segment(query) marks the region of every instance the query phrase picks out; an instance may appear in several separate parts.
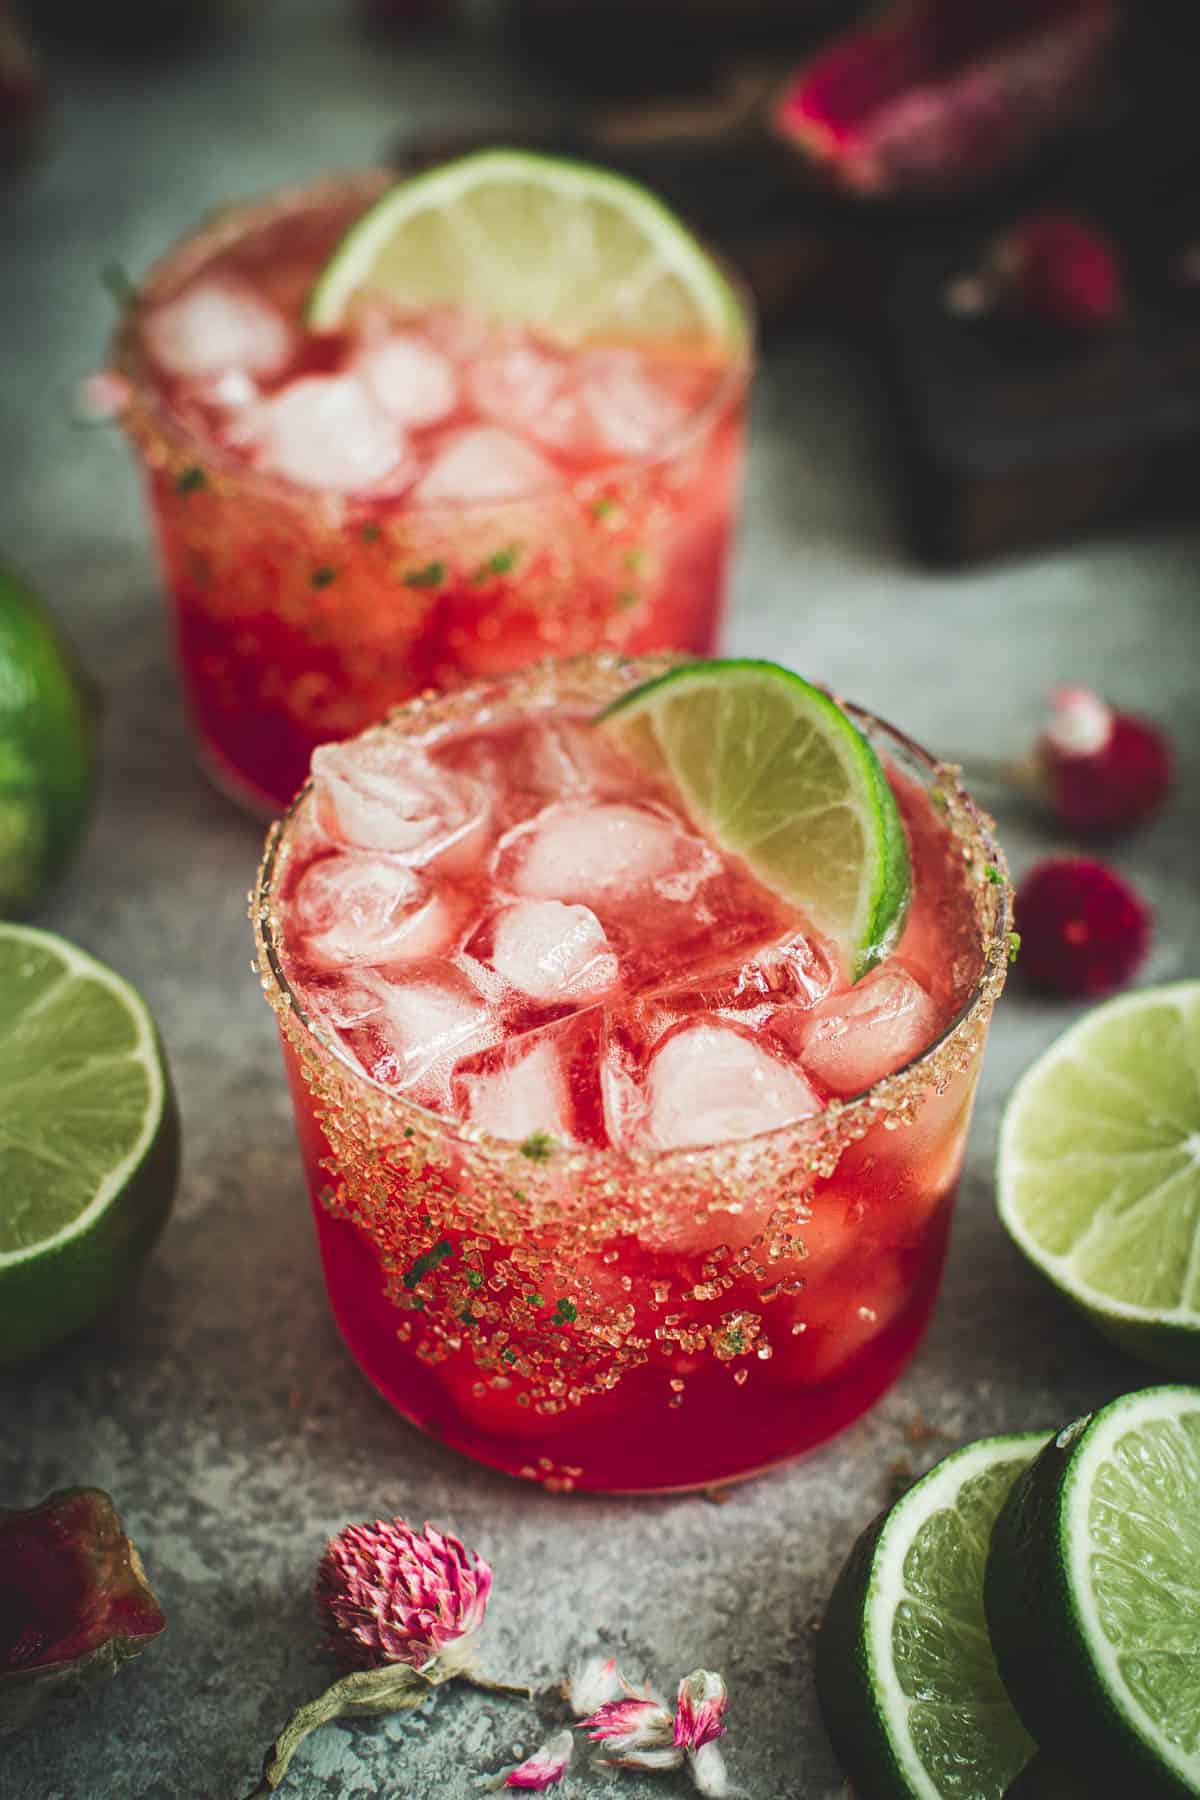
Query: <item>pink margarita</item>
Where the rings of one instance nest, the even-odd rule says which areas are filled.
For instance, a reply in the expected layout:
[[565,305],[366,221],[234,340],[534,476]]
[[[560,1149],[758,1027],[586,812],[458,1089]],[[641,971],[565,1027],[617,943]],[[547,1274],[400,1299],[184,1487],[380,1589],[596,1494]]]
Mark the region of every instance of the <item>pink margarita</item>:
[[316,744],[356,732],[413,692],[593,648],[711,650],[718,626],[741,450],[747,360],[703,339],[663,342],[639,337],[634,316],[627,337],[571,346],[443,304],[404,312],[365,292],[343,329],[316,332],[305,323],[304,304],[338,240],[388,184],[385,176],[363,176],[283,195],[221,214],[152,272],[123,326],[116,359],[132,390],[124,422],[141,455],[174,615],[176,642],[192,718],[206,764],[243,799],[275,811],[295,794]]
[[910,840],[915,892],[902,938],[888,959],[854,987],[802,917],[694,826],[673,790],[629,762],[592,723],[600,707],[662,666],[601,659],[560,666],[408,707],[357,739],[317,751],[310,783],[269,844],[257,909],[263,977],[278,1013],[332,1305],[349,1347],[380,1390],[409,1420],[477,1458],[556,1488],[665,1489],[723,1481],[784,1459],[842,1427],[896,1378],[925,1325],[938,1283],[987,1021],[1004,977],[1007,889],[995,845],[951,774],[866,715],[853,715],[883,754]]

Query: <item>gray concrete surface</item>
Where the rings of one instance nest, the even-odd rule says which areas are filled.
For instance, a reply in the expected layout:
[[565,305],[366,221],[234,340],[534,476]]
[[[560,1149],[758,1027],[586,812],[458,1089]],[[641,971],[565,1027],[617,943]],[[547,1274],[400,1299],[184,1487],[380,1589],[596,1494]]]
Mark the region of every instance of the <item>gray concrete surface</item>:
[[[139,497],[119,441],[68,422],[71,383],[96,361],[111,315],[96,272],[112,256],[136,269],[218,198],[371,158],[396,126],[502,104],[517,90],[499,63],[411,48],[385,54],[352,34],[345,5],[264,8],[239,46],[129,73],[63,67],[43,158],[0,190],[5,361],[0,394],[0,544],[56,602],[106,693],[103,788],[95,826],[76,871],[42,917],[132,977],[156,1009],[179,1086],[185,1125],[185,1174],[177,1212],[140,1292],[120,1318],[0,1380],[0,1502],[27,1505],[61,1483],[98,1482],[115,1495],[170,1616],[169,1634],[116,1681],[0,1746],[4,1800],[232,1800],[251,1786],[263,1746],[290,1709],[325,1683],[308,1590],[323,1537],[347,1520],[396,1511],[452,1526],[492,1559],[497,1583],[483,1648],[488,1665],[541,1686],[557,1682],[569,1649],[601,1637],[665,1683],[699,1663],[725,1670],[732,1695],[727,1761],[753,1800],[833,1800],[846,1792],[812,1698],[812,1625],[850,1540],[883,1500],[895,1459],[931,1462],[941,1442],[912,1446],[908,1427],[924,1417],[952,1440],[1058,1422],[1142,1380],[1138,1367],[1102,1347],[1039,1286],[1001,1236],[990,1201],[997,1115],[1017,1073],[1074,1014],[1011,992],[993,1030],[943,1301],[915,1365],[875,1413],[803,1463],[734,1491],[728,1500],[557,1500],[474,1467],[398,1423],[348,1362],[326,1311],[270,1016],[252,980],[245,902],[261,834],[205,784],[193,765],[174,687]],[[1156,907],[1159,935],[1145,980],[1200,972],[1194,794],[1200,756],[1198,533],[1109,540],[965,577],[932,576],[907,562],[879,459],[874,398],[849,353],[808,340],[772,355],[762,369],[729,646],[776,656],[875,706],[936,748],[968,759],[1019,750],[1052,678],[1087,680],[1172,722],[1184,776],[1171,812],[1117,855]],[[416,1717],[327,1730],[299,1755],[285,1794],[456,1800],[540,1739],[535,1708],[447,1691]],[[683,1778],[577,1773],[562,1792],[664,1799],[690,1791]],[[1000,824],[1018,869],[1054,840],[1009,805]]]

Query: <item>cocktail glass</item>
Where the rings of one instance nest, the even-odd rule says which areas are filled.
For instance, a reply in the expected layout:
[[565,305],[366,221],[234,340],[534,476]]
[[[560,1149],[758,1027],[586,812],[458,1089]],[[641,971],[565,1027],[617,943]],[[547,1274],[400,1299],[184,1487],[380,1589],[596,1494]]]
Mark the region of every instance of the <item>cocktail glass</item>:
[[[419,482],[396,491],[332,489],[288,479],[254,463],[240,446],[254,385],[234,370],[182,398],[147,351],[145,324],[156,306],[218,270],[273,304],[298,326],[311,283],[346,229],[390,184],[387,174],[370,172],[285,192],[222,212],[171,252],[147,277],[120,330],[114,361],[130,392],[122,420],[140,460],[163,566],[183,684],[202,760],[221,785],[259,811],[278,812],[304,780],[315,744],[354,733],[415,692],[594,649],[711,651],[718,632],[741,458],[750,354],[710,353],[705,367],[672,370],[694,395],[668,440],[639,453],[564,460],[542,437],[535,453],[556,477],[554,487],[507,498],[421,499]],[[308,333],[286,372],[287,382],[337,367],[338,345],[328,334]]]
[[[288,977],[287,894],[311,859],[315,829],[306,790],[270,835],[252,910],[263,986],[277,1015],[331,1305],[347,1346],[379,1391],[411,1422],[468,1455],[554,1490],[679,1490],[742,1477],[790,1458],[841,1429],[890,1387],[913,1353],[935,1302],[987,1027],[1008,966],[1009,886],[991,829],[948,768],[868,712],[847,708],[904,791],[920,876],[903,945],[922,941],[925,958],[954,964],[962,998],[918,1056],[868,1088],[795,1123],[734,1141],[658,1150],[564,1147],[537,1133],[517,1144],[437,1114],[365,1073],[324,1024],[306,1013]],[[541,669],[401,707],[378,732],[416,741],[437,727],[474,727],[491,716],[559,708],[595,712],[668,662],[599,657]]]

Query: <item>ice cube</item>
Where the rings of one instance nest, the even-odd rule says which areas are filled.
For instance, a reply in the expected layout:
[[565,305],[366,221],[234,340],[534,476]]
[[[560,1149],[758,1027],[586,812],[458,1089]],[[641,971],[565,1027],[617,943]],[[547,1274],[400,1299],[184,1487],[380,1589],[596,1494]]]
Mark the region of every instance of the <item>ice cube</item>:
[[567,360],[544,349],[517,333],[490,344],[475,361],[468,378],[470,397],[481,414],[498,424],[516,428],[546,446],[561,449],[582,448],[590,425],[571,379],[571,370]]
[[678,398],[654,382],[637,352],[614,349],[589,352],[580,359],[579,373],[580,397],[594,429],[606,451],[624,457],[643,456],[665,448],[684,423],[686,412]]
[[456,1110],[476,1127],[494,1137],[521,1142],[536,1133],[546,1133],[562,1144],[571,1142],[569,1084],[554,1040],[542,1037],[532,1048],[514,1055],[502,1051],[490,1069],[458,1077],[455,1083]]
[[312,375],[292,381],[254,411],[252,426],[259,464],[301,485],[343,492],[397,491],[413,479],[417,466],[403,429],[380,408],[363,383],[349,375]]
[[846,1096],[859,1093],[913,1059],[937,1035],[938,1010],[927,992],[905,968],[891,963],[848,990],[827,997],[798,1023],[795,1044],[806,1071],[836,1094]]
[[151,358],[168,374],[187,379],[204,379],[232,370],[262,376],[279,373],[292,354],[292,335],[286,320],[248,286],[231,278],[204,280],[154,307],[145,320],[142,334]]
[[352,847],[387,853],[421,867],[437,861],[439,868],[465,869],[482,851],[491,810],[483,784],[438,766],[420,748],[382,734],[368,734],[357,740],[319,746],[312,754],[313,802],[318,824],[330,839]]
[[720,866],[711,850],[670,817],[644,806],[618,802],[590,803],[575,801],[551,805],[507,834],[498,849],[497,876],[523,897],[579,901],[622,895],[633,898],[653,884],[664,897],[688,901],[702,881]]
[[660,1148],[693,1146],[746,1138],[810,1116],[821,1110],[821,1100],[802,1074],[762,1047],[751,1034],[730,1023],[701,1021],[678,1026],[661,1040],[653,1054],[646,1077],[646,1109],[639,1133],[643,1141]]
[[353,368],[383,412],[407,427],[430,426],[451,415],[458,402],[458,384],[453,364],[424,338],[412,333],[393,333],[369,345],[356,360]]
[[293,902],[299,924],[306,934],[305,951],[315,963],[334,968],[356,963],[376,964],[439,954],[448,948],[453,931],[453,912],[446,898],[431,882],[404,864],[380,855],[344,851],[310,865],[297,886]]
[[413,494],[420,504],[451,504],[522,499],[551,490],[559,483],[555,471],[533,446],[507,431],[491,425],[459,429],[443,438]]
[[465,979],[448,967],[444,974],[403,982],[379,981],[381,1006],[368,1023],[377,1040],[368,1062],[359,1043],[352,1040],[353,1047],[368,1065],[375,1079],[397,1087],[411,1087],[428,1075],[435,1065],[479,1048],[495,1028],[486,1004]]
[[530,998],[543,1001],[591,998],[611,988],[619,977],[617,963],[600,922],[586,905],[565,905],[556,900],[527,899],[506,908],[494,920],[491,965],[513,987]]

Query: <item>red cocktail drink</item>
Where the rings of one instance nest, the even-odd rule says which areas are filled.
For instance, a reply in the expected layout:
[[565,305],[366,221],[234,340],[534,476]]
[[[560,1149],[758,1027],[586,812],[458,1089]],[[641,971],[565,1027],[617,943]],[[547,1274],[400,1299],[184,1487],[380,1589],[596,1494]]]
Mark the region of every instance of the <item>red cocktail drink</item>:
[[277,811],[303,782],[314,745],[356,732],[412,693],[589,649],[712,648],[718,627],[742,444],[748,357],[699,338],[667,343],[632,335],[566,345],[518,325],[493,323],[451,304],[401,309],[367,293],[339,330],[310,329],[303,310],[316,278],[348,228],[388,186],[385,176],[361,176],[223,213],[158,266],[142,289],[121,333],[117,360],[133,391],[124,421],[142,461],[170,599],[185,690],[204,760],[221,782],[252,804]]
[[783,1460],[837,1431],[890,1385],[916,1346],[936,1294],[988,1018],[1005,976],[1008,888],[988,829],[948,771],[867,715],[852,715],[883,757],[910,841],[914,896],[901,939],[883,964],[850,987],[829,947],[741,861],[700,834],[678,801],[591,724],[598,710],[664,664],[588,658],[410,705],[358,739],[317,752],[312,780],[270,840],[255,911],[263,979],[279,1021],[331,1300],[345,1340],[372,1381],[407,1418],[470,1455],[553,1488],[674,1489],[729,1479]]

